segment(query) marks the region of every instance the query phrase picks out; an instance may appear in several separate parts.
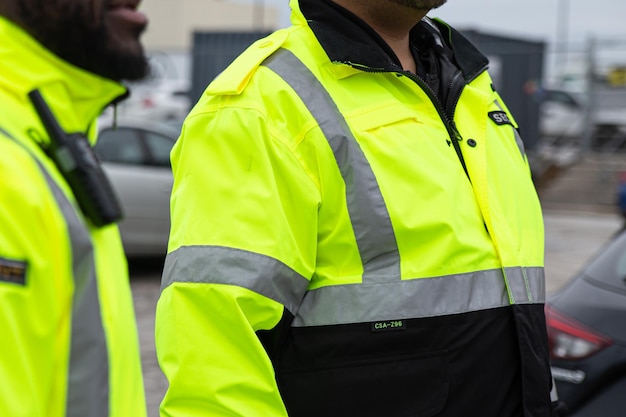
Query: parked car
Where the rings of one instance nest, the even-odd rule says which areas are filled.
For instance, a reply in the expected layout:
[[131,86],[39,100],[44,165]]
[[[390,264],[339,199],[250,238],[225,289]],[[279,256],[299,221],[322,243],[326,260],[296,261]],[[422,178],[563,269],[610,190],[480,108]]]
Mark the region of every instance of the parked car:
[[157,79],[139,83],[133,84],[130,90],[132,94],[118,105],[118,111],[120,115],[132,118],[144,118],[152,120],[167,121],[175,121],[183,119],[189,111],[191,106],[190,94],[191,82],[187,79]]
[[585,113],[583,95],[572,91],[553,89],[543,89],[538,95],[540,106],[539,132],[543,137],[550,138],[554,140],[572,140],[581,139],[584,133],[585,125]]
[[111,118],[100,118],[100,129],[99,138],[94,150],[102,163],[103,168],[119,198],[125,216],[119,224],[122,240],[126,254],[131,257],[163,255],[166,253],[170,222],[169,211],[169,199],[173,181],[169,156],[171,149],[178,137],[181,128],[166,124],[136,119],[119,118],[115,127]]
[[[590,133],[589,144],[592,150],[609,152],[626,149],[626,89],[620,88],[611,88],[597,85],[592,95],[579,91],[547,88],[538,90],[534,94],[539,103],[539,132],[544,141],[553,145],[562,146],[572,145],[581,146],[586,134]],[[587,123],[592,125],[587,133]]]
[[623,417],[626,413],[624,403],[626,395],[626,229],[622,229],[590,260],[582,270],[561,289],[548,297],[546,304],[546,314],[552,370],[560,399],[565,402],[573,417]]

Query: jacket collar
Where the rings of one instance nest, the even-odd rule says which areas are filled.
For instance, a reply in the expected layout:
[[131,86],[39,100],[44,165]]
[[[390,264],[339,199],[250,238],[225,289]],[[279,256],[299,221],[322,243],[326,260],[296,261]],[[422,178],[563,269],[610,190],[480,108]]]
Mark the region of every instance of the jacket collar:
[[13,95],[26,106],[30,106],[27,95],[32,89],[39,89],[64,130],[68,132],[86,132],[93,128],[93,123],[107,105],[127,95],[127,90],[122,84],[93,74],[63,61],[43,46],[17,25],[0,16],[0,87]]
[[[292,24],[300,24],[307,23],[315,35],[331,61],[347,63],[357,66],[363,66],[376,71],[397,71],[401,70],[399,59],[382,38],[360,18],[330,0],[291,0],[292,14]],[[438,41],[431,39],[426,39],[425,36],[437,36],[452,53],[466,80],[470,81],[487,68],[488,59],[459,32],[438,20],[432,20],[425,18],[411,31],[411,42],[415,45],[431,44]]]

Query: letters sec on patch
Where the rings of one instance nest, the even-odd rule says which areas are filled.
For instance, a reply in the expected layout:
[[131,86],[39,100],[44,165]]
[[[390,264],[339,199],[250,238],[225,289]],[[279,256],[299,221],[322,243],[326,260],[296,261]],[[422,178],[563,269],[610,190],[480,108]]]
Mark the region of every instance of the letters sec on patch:
[[513,124],[510,119],[507,113],[503,111],[493,111],[488,113],[488,115],[492,121],[493,121],[498,125],[509,125],[513,126]]

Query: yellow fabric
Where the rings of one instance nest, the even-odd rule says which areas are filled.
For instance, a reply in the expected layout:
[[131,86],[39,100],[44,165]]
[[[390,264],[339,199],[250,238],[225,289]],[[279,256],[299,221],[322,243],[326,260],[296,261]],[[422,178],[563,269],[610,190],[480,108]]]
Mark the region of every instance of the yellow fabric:
[[[282,306],[250,291],[237,287],[206,284],[176,284],[164,292],[158,303],[159,326],[156,337],[162,342],[159,357],[160,366],[169,378],[171,389],[167,392],[161,414],[167,416],[287,416],[275,384],[272,365],[254,331],[273,328],[282,314]],[[207,305],[211,305],[211,314],[206,314]]]
[[[402,280],[423,279],[508,267],[543,267],[543,232],[541,211],[526,159],[517,146],[512,126],[497,126],[485,117],[489,111],[500,111],[486,71],[464,89],[454,118],[464,140],[461,145],[472,181],[468,181],[454,149],[448,144],[449,134],[429,98],[414,81],[388,73],[364,73],[340,64],[331,64],[292,0],[292,22],[296,24],[254,44],[211,84],[185,122],[181,136],[171,154],[175,180],[172,196],[172,229],[168,252],[187,246],[218,246],[253,252],[276,259],[310,280],[310,289],[339,284],[359,284],[364,271],[345,200],[345,186],[333,154],[318,125],[294,93],[273,71],[257,64],[279,47],[289,49],[313,72],[333,98],[372,167],[390,215],[400,255]],[[279,303],[236,286],[175,282],[164,289],[157,307],[156,339],[158,358],[171,386],[161,406],[162,416],[286,416],[266,355],[253,332],[275,327],[284,312]],[[258,394],[263,399],[262,412],[248,413]],[[466,144],[469,137],[477,141],[475,148]],[[182,276],[171,279],[185,281],[194,277]]]
[[[27,262],[26,285],[0,282],[0,327],[2,334],[0,351],[0,416],[23,417],[60,417],[66,415],[66,397],[71,325],[72,297],[75,289],[72,273],[72,255],[66,222],[33,155],[38,160],[74,204],[77,214],[82,218],[66,183],[34,140],[46,142],[44,130],[27,97],[29,90],[39,88],[64,129],[70,132],[89,131],[91,140],[95,140],[95,118],[108,103],[125,92],[123,86],[88,73],[60,60],[9,21],[0,17],[0,128],[22,145],[0,134],[0,258]],[[101,312],[109,356],[110,400],[110,416],[142,417],[146,415],[138,342],[126,263],[117,226],[89,230],[94,251]]]

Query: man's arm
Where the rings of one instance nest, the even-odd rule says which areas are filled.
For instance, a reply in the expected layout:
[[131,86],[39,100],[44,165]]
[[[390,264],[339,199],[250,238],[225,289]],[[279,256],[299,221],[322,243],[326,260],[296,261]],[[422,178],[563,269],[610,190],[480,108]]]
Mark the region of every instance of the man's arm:
[[278,389],[271,361],[256,333],[261,330],[271,330],[279,323],[286,309],[293,313],[307,288],[315,263],[316,222],[319,192],[305,173],[288,144],[271,135],[258,111],[231,107],[216,111],[203,111],[186,121],[182,134],[172,153],[175,181],[172,197],[172,228],[162,287],[156,315],[156,341],[159,363],[169,381],[169,388],[161,406],[162,416],[254,416],[283,417],[287,414]]
[[158,303],[156,317],[156,342],[159,362],[169,382],[169,388],[161,406],[161,416],[252,416],[287,417],[286,412],[276,385],[272,365],[254,330],[269,329],[275,326],[282,315],[282,305],[241,287],[216,284],[174,283],[164,290]]

